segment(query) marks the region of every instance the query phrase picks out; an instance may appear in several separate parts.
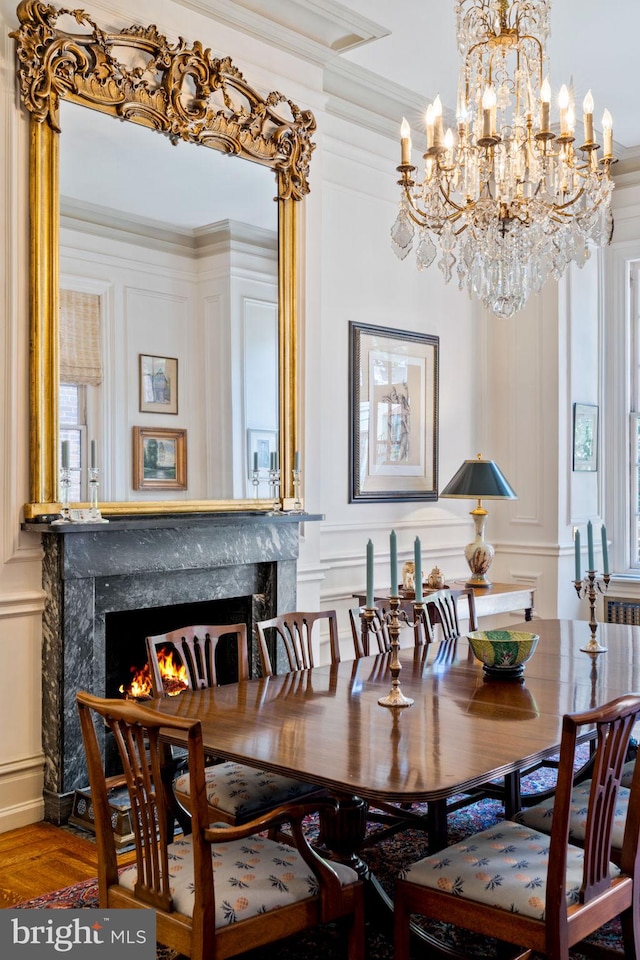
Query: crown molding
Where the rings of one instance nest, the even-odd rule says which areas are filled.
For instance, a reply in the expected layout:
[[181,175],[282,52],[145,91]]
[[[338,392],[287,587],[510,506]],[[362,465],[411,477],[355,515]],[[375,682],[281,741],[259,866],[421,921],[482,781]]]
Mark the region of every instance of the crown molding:
[[412,135],[416,148],[426,148],[426,137],[415,126],[415,117],[423,117],[429,98],[387,79],[372,71],[340,58],[336,58],[327,64],[324,71],[323,90],[327,96],[326,107],[327,113],[356,124],[378,134],[397,140],[399,136],[399,125],[404,115],[412,122]]
[[172,0],[175,4],[189,9],[203,16],[231,26],[280,49],[322,66],[338,53],[355,48],[388,35],[390,31],[378,24],[355,13],[334,0],[234,0]]

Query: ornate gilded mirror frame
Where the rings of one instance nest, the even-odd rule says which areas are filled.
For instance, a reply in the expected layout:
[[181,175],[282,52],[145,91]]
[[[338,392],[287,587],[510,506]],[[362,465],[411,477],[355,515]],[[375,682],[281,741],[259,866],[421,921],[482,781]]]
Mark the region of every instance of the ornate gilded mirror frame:
[[[84,11],[53,8],[37,0],[22,0],[17,9],[20,27],[12,35],[17,41],[18,74],[22,101],[31,115],[30,137],[31,281],[30,314],[30,502],[25,505],[25,519],[58,511],[58,443],[59,155],[59,105],[61,98],[150,128],[167,136],[175,143],[183,140],[249,159],[274,169],[276,175],[278,211],[279,436],[284,498],[292,497],[292,470],[298,442],[297,386],[297,204],[309,191],[308,174],[315,118],[275,91],[263,97],[250,87],[228,57],[215,60],[199,41],[171,43],[153,27],[132,26],[114,35],[101,30]],[[214,501],[106,502],[99,505],[104,514],[138,514],[270,509],[272,500],[218,500]],[[79,30],[72,34],[57,27],[62,16],[76,20]],[[291,117],[286,120],[276,108],[286,103]],[[128,55],[133,67],[121,62]]]

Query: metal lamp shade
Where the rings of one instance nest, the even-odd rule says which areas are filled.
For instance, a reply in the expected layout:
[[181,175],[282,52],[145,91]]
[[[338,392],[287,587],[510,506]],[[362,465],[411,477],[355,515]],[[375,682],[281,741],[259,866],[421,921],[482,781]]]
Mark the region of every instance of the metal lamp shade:
[[488,587],[492,585],[487,577],[487,573],[495,553],[493,546],[484,540],[484,529],[488,513],[481,505],[481,499],[517,499],[517,495],[494,461],[484,460],[479,455],[477,459],[466,460],[441,492],[440,497],[453,498],[478,499],[478,505],[471,513],[475,527],[475,540],[465,547],[465,556],[473,576],[467,581],[467,586],[478,587]]

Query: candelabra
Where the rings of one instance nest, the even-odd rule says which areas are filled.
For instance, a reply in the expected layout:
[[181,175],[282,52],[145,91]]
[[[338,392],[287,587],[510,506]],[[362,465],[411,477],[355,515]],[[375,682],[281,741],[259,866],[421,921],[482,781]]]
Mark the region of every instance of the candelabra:
[[254,498],[257,499],[259,498],[260,473],[258,468],[252,470],[252,482],[254,489]]
[[98,489],[99,483],[98,479],[99,471],[98,467],[89,467],[88,473],[89,495],[89,520],[101,521],[102,517],[101,512],[98,506]]
[[280,469],[270,469],[269,473],[270,497],[273,501],[272,509],[268,513],[274,515],[278,514],[281,508],[279,492],[280,488]]
[[590,618],[589,623],[591,634],[591,638],[585,647],[580,649],[590,654],[596,654],[607,651],[607,647],[601,645],[598,641],[596,635],[598,625],[595,614],[595,608],[598,595],[606,593],[610,580],[610,574],[605,573],[599,579],[595,570],[589,570],[583,579],[573,581],[578,597],[587,597],[590,605]]
[[375,616],[381,616],[387,625],[390,641],[390,658],[389,667],[391,675],[391,688],[388,695],[377,700],[380,705],[391,707],[407,707],[413,704],[414,700],[404,695],[401,690],[399,676],[402,667],[398,657],[399,647],[400,620],[413,627],[422,612],[424,606],[422,602],[414,602],[414,623],[410,622],[405,612],[400,610],[400,597],[392,596],[389,600],[390,611],[382,616],[375,608],[365,607],[362,614],[363,648],[368,650],[368,632],[373,629],[373,621]]
[[61,512],[61,517],[62,521],[70,521],[71,517],[70,516],[69,493],[71,484],[70,467],[60,467]]
[[303,503],[300,495],[301,487],[301,469],[293,469],[292,473],[293,479],[294,497],[292,513],[303,513]]

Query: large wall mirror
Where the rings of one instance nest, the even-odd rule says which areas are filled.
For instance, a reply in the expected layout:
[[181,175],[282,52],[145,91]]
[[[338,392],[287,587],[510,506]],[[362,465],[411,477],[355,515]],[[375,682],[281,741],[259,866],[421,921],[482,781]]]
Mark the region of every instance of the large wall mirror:
[[[271,508],[267,474],[271,456],[277,454],[283,499],[292,496],[292,471],[298,443],[296,350],[297,212],[307,190],[314,118],[276,92],[265,97],[249,87],[230,59],[213,59],[200,43],[169,42],[152,27],[135,26],[116,34],[105,33],[83,12],[73,16],[34,0],[25,0],[18,7],[17,55],[21,95],[31,115],[31,476],[27,520],[57,511],[62,448],[71,462],[71,501],[86,502],[87,469],[93,459],[99,468],[101,510],[106,515]],[[146,451],[169,450],[168,466],[147,464],[138,445]],[[177,474],[170,459],[177,448],[185,458]]]

